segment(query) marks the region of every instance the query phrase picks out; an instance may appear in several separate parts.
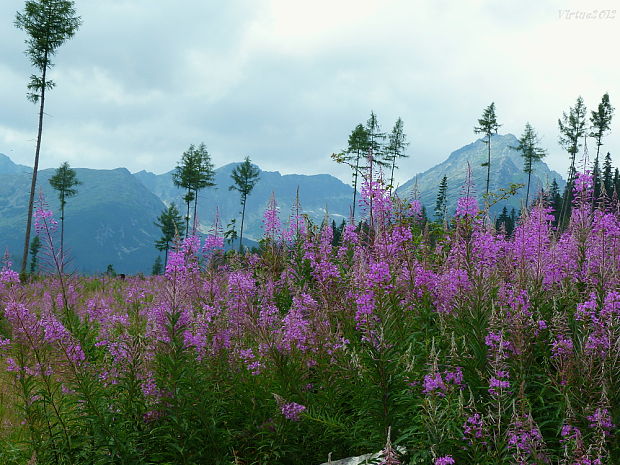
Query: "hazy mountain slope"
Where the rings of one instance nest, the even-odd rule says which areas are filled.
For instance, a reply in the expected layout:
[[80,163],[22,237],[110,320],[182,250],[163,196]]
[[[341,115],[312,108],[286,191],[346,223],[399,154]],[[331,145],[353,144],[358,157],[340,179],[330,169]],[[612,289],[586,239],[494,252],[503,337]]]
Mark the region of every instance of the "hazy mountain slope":
[[[119,272],[133,273],[140,272],[149,272],[157,253],[152,243],[161,235],[153,222],[165,206],[160,200],[123,168],[112,170],[76,169],[77,177],[82,183],[78,188],[78,195],[67,200],[65,215],[65,243],[75,269],[81,273],[103,272],[109,263]],[[0,174],[0,247],[8,248],[17,263],[23,247],[30,179],[30,173],[10,174]],[[48,183],[54,172],[53,168],[39,171],[37,186],[44,194],[57,219],[59,218],[59,204],[56,193]]]
[[[244,234],[253,239],[259,239],[262,235],[262,217],[273,192],[280,210],[280,216],[284,222],[289,216],[298,191],[303,211],[315,222],[320,223],[324,218],[327,210],[331,218],[338,222],[348,217],[352,198],[353,189],[331,175],[282,175],[278,172],[261,171],[259,181],[247,200]],[[218,210],[223,227],[234,218],[240,223],[240,197],[238,191],[228,189],[232,183],[231,174],[237,163],[226,165],[215,170],[215,187],[203,190],[199,194],[198,207],[198,217],[203,229],[207,229],[214,221],[216,209]],[[184,216],[186,211],[182,199],[184,192],[173,186],[172,179],[172,172],[158,175],[144,171],[135,173],[136,178],[167,204],[175,202]]]
[[[405,197],[412,197],[417,186],[418,197],[431,215],[434,209],[439,185],[444,175],[448,176],[448,214],[452,214],[455,210],[457,200],[461,195],[467,172],[467,163],[471,166],[476,195],[481,199],[486,185],[487,168],[480,165],[487,161],[487,147],[482,138],[478,140],[451,153],[447,160],[420,174],[410,179],[397,190],[398,194]],[[518,145],[518,139],[511,134],[493,136],[491,142],[491,167],[490,192],[496,192],[501,188],[506,188],[512,183],[527,183],[527,174],[523,172],[523,159],[517,151],[512,148]],[[535,163],[530,188],[530,199],[535,198],[540,189],[549,185],[555,178],[562,190],[564,182],[560,174],[549,169],[543,161]],[[496,214],[503,206],[520,208],[521,202],[525,200],[525,186],[517,194],[509,200],[496,205],[492,210],[492,214]]]

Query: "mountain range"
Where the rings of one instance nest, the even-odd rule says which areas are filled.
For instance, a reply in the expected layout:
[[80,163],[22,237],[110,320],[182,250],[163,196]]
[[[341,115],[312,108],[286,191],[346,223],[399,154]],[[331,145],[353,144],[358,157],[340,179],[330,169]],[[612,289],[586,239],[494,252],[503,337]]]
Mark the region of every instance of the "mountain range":
[[[154,222],[168,204],[175,203],[184,216],[183,190],[173,186],[172,171],[159,175],[146,171],[131,173],[125,168],[106,170],[75,168],[80,183],[77,196],[68,199],[65,214],[65,243],[75,271],[86,274],[103,272],[110,263],[116,271],[126,273],[149,272],[158,253],[153,243],[162,235]],[[260,178],[247,200],[244,234],[248,239],[247,245],[253,245],[262,235],[262,216],[271,197],[275,196],[283,223],[291,214],[298,199],[303,212],[316,224],[328,218],[339,223],[350,216],[353,188],[329,174],[311,175],[282,174],[278,172],[260,171]],[[449,214],[453,213],[466,176],[468,162],[479,198],[485,185],[486,169],[480,165],[486,160],[486,144],[480,139],[455,151],[443,162],[411,179],[397,189],[397,195],[406,198],[418,197],[431,215],[433,210],[439,184],[444,174],[448,179],[447,205]],[[9,251],[15,264],[22,251],[31,168],[13,163],[6,155],[0,154],[0,247]],[[228,188],[232,184],[231,173],[238,163],[230,163],[215,170],[215,186],[199,192],[197,215],[200,233],[208,233],[213,227],[217,215],[224,230],[233,218],[240,221],[240,194]],[[514,135],[508,134],[492,136],[491,190],[527,181],[521,157],[513,148],[518,142]],[[550,170],[544,162],[537,162],[534,167],[530,197],[554,179],[563,187],[564,182],[559,174]],[[39,170],[37,185],[52,210],[58,213],[60,201],[48,182],[55,169]],[[504,206],[519,208],[526,193],[523,188],[516,196],[495,206],[495,213]]]
[[[397,189],[397,194],[405,198],[417,197],[426,208],[429,215],[434,211],[439,186],[443,177],[447,177],[448,184],[447,193],[447,211],[449,215],[455,211],[457,201],[460,196],[467,177],[467,168],[469,164],[475,194],[481,207],[486,184],[487,168],[482,164],[487,161],[488,147],[484,139],[479,139],[451,153],[445,161],[412,178]],[[524,163],[523,158],[515,148],[519,142],[513,134],[498,135],[491,137],[491,161],[490,192],[497,192],[502,188],[508,188],[512,183],[525,185],[513,196],[492,206],[490,212],[492,216],[498,214],[505,205],[509,210],[514,207],[517,212],[521,208],[526,196],[527,175],[523,170]],[[561,192],[566,183],[560,174],[552,170],[541,160],[533,164],[530,188],[530,201],[543,189],[547,190],[555,178]]]

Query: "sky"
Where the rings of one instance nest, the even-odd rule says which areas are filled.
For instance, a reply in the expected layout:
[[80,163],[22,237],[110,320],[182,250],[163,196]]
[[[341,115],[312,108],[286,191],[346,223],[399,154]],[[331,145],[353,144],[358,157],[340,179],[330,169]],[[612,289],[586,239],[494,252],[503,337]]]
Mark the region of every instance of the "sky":
[[[83,22],[76,35],[57,50],[51,75],[56,84],[46,101],[40,168],[54,168],[66,160],[74,167],[108,169],[120,167],[162,173],[173,169],[189,145],[204,142],[216,167],[248,157],[265,170],[305,174],[330,173],[349,183],[351,170],[330,160],[330,154],[346,149],[349,133],[374,110],[383,130],[389,133],[398,117],[402,117],[409,145],[397,175],[400,183],[446,159],[451,152],[479,138],[472,130],[485,107],[494,101],[501,133],[521,134],[527,121],[538,131],[551,168],[565,174],[569,157],[558,144],[558,120],[582,95],[590,113],[608,91],[612,104],[620,108],[620,64],[612,45],[620,43],[620,8],[614,0],[570,1],[540,0],[380,0],[76,0],[75,7]],[[16,11],[24,8],[24,0],[1,0],[0,7],[0,151],[22,165],[33,165],[38,107],[25,99],[27,81],[34,71],[24,53],[26,34],[13,26]],[[616,166],[620,164],[620,109],[601,150],[611,151]],[[590,154],[596,149],[590,140]]]

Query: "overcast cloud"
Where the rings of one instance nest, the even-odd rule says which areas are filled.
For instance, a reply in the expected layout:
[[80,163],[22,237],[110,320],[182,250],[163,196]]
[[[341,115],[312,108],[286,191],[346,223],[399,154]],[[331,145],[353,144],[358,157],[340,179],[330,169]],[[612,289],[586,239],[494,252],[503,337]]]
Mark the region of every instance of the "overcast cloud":
[[[609,92],[613,105],[619,108],[603,150],[610,150],[617,166],[620,161],[620,67],[613,46],[620,43],[620,6],[613,19],[566,19],[566,11],[587,13],[616,8],[614,1],[520,1],[304,0],[76,0],[76,7],[84,22],[76,36],[59,49],[51,76],[58,83],[47,99],[41,167],[55,167],[67,160],[73,167],[146,169],[160,174],[172,169],[189,144],[205,142],[217,167],[250,156],[261,168],[286,173],[331,173],[348,182],[350,174],[330,160],[330,154],[345,148],[350,131],[374,109],[384,130],[389,131],[399,115],[404,120],[410,158],[402,162],[399,178],[401,182],[445,159],[450,152],[475,139],[473,128],[486,105],[495,100],[502,133],[520,134],[527,120],[539,131],[552,168],[564,174],[568,168],[567,156],[557,144],[557,120],[582,94],[589,110],[596,108],[604,92]],[[26,84],[33,71],[23,51],[25,34],[13,26],[15,12],[23,9],[24,0],[1,0],[0,9],[0,150],[18,163],[32,165],[37,107],[25,99]]]

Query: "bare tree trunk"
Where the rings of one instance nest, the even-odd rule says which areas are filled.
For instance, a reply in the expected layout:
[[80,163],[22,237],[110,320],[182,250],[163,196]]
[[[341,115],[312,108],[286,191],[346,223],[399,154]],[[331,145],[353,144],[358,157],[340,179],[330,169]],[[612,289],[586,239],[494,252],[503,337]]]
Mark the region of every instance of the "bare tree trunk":
[[359,149],[358,152],[356,160],[356,165],[354,175],[354,182],[353,207],[352,214],[353,224],[355,224],[355,212],[356,204],[357,184],[359,172],[359,163],[360,157],[361,155]]
[[196,213],[197,215],[197,204],[198,192],[199,191],[195,190],[194,204],[193,217],[193,223],[192,234],[194,235],[196,234],[197,224]]
[[490,169],[491,149],[491,135],[489,135],[488,138],[488,154],[487,169],[486,190],[486,194],[490,193],[489,192],[490,178]]
[[244,219],[246,204],[246,197],[244,194],[243,198],[242,209],[242,219],[240,228],[239,249],[240,254],[242,251],[242,243],[243,233],[244,223]]
[[42,78],[42,82],[38,126],[38,131],[36,148],[29,200],[27,221],[24,246],[21,267],[21,275],[25,274],[27,265],[30,238],[32,223],[32,219],[36,186],[39,159],[41,144],[45,97],[47,63],[48,54],[46,50],[44,57],[44,62]]
[[64,215],[64,196],[65,195],[61,196],[61,231],[60,254],[60,270],[62,274],[64,271]]

